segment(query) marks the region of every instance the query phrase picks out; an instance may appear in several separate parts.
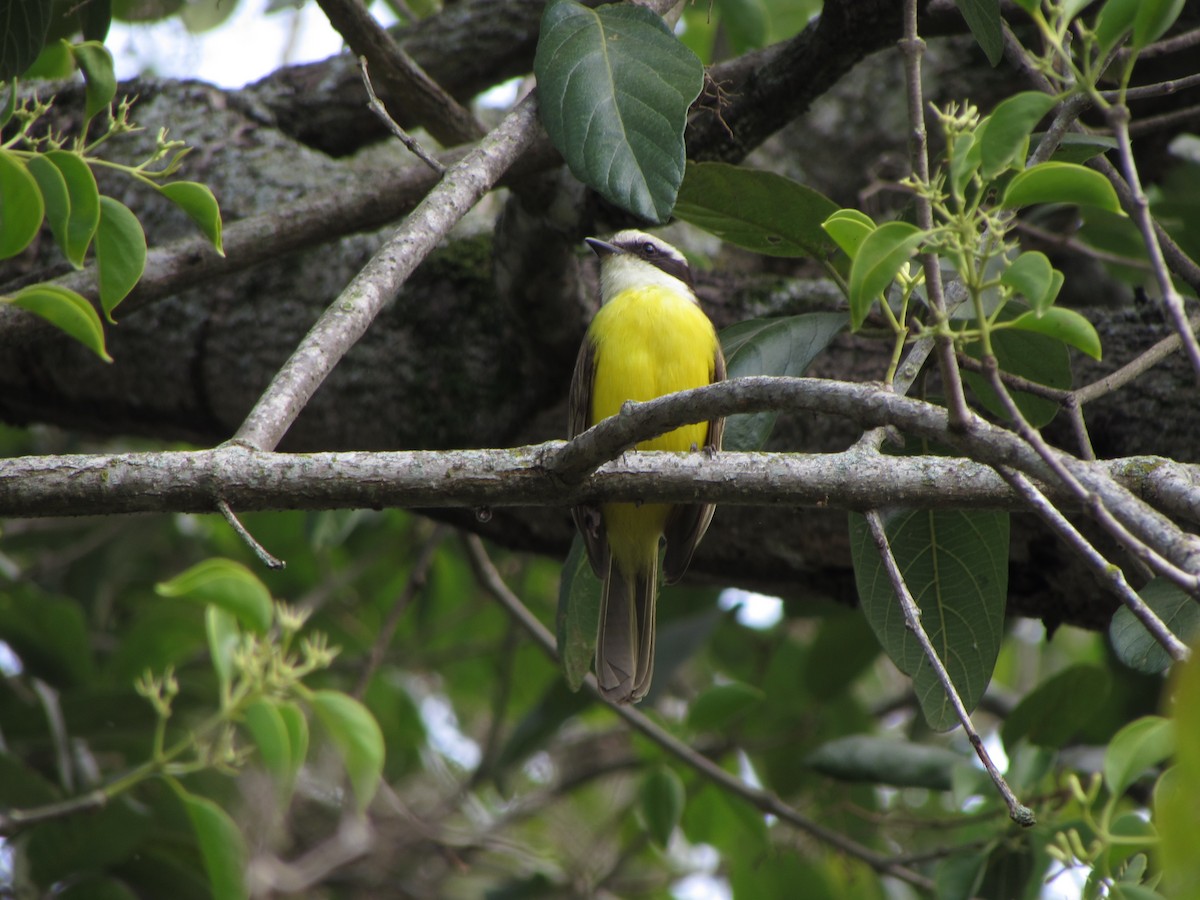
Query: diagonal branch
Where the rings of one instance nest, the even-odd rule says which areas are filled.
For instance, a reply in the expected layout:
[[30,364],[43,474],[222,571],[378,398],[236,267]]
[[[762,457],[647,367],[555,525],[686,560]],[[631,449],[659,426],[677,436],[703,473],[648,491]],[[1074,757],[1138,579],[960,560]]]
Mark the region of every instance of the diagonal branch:
[[522,100],[478,146],[448,170],[436,188],[414,210],[326,311],[275,377],[233,439],[251,448],[273,449],[323,381],[365,331],[385,304],[395,296],[413,270],[474,204],[493,187],[498,179],[533,141],[539,131],[534,94]]

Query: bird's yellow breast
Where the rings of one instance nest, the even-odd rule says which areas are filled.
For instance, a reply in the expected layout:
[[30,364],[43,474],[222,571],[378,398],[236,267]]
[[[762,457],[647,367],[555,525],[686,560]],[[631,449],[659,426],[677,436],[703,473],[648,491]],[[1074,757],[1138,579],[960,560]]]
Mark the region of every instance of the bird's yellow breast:
[[[658,285],[622,290],[599,310],[588,331],[595,348],[595,367],[589,425],[618,413],[626,400],[646,401],[671,393],[712,383],[717,345],[716,331],[703,311],[688,298]],[[614,503],[601,505],[610,547],[619,569],[628,572],[652,571],[656,563],[659,542],[670,509],[669,505]],[[636,444],[638,450],[685,451],[705,445],[708,423],[696,423]]]
[[[596,349],[590,425],[618,413],[626,400],[645,401],[679,391],[712,383],[717,339],[713,326],[701,309],[691,300],[663,287],[653,286],[624,290],[603,306],[594,319],[588,333]],[[705,444],[707,424],[699,422],[637,444],[639,450],[685,451]]]

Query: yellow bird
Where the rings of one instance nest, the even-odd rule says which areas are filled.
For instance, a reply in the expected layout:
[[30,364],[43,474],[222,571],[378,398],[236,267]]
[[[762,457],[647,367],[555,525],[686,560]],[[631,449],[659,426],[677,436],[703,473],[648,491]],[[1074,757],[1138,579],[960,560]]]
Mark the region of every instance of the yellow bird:
[[[569,433],[573,437],[605,418],[616,415],[627,400],[641,402],[725,379],[725,362],[716,333],[693,291],[688,262],[677,249],[658,238],[636,230],[624,230],[607,240],[585,239],[600,259],[601,308],[589,327],[578,356],[571,387]],[[592,568],[603,582],[595,666],[600,689],[607,699],[620,703],[640,701],[649,689],[653,666],[660,538],[665,538],[664,575],[667,584],[681,579],[713,516],[712,504],[673,505],[669,504],[607,503],[574,507],[572,515],[585,543]],[[720,450],[724,422],[721,418],[686,426],[637,444],[636,450],[673,451]]]

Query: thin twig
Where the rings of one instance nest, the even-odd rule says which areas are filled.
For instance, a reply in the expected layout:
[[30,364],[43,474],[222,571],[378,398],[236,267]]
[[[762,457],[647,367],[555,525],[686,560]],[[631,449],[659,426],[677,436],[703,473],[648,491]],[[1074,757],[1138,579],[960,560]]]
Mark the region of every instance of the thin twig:
[[363,697],[372,677],[382,661],[402,618],[412,601],[425,584],[436,551],[446,537],[447,527],[439,524],[434,526],[433,530],[422,546],[401,592],[392,605],[387,618],[371,648],[367,661],[363,667],[353,694],[358,700]]
[[[1071,392],[1079,403],[1087,403],[1113,392],[1130,382],[1178,350],[1182,344],[1180,334],[1176,332],[1159,341],[1124,366],[1111,373]],[[1189,319],[1188,326],[1193,329],[1200,329],[1200,313]]]
[[1062,514],[1025,476],[1004,466],[999,466],[995,469],[1009,484],[1023,496],[1031,508],[1073,549],[1081,556],[1103,584],[1110,588],[1176,661],[1184,661],[1189,658],[1190,651],[1130,586],[1120,568],[1111,564]]
[[[905,867],[895,866],[890,858],[866,847],[839,833],[827,828],[784,803],[772,793],[747,784],[663,729],[632,706],[611,704],[603,700],[594,677],[589,674],[583,683],[589,692],[632,727],[713,783],[762,811],[772,815],[815,838],[863,862],[876,871],[899,879],[925,890],[933,890],[933,884],[929,879]],[[464,541],[477,576],[482,584],[523,628],[550,659],[557,661],[556,639],[506,585],[489,558],[481,540],[473,535],[465,535]]]
[[992,760],[967,711],[948,672],[933,646],[921,623],[921,611],[908,588],[892,551],[878,510],[871,510],[865,514],[871,533],[903,612],[906,626],[913,634],[942,686],[944,692],[976,753],[1008,807],[1011,819],[1024,827],[1035,825],[1036,820],[1032,810],[1021,804]]
[[[925,42],[919,36],[917,26],[917,0],[904,0],[904,36],[900,43],[906,72],[908,115],[910,124],[911,158],[914,176],[920,184],[927,185],[930,179],[927,129],[925,125],[923,92],[921,82],[921,60],[925,50]],[[950,423],[953,430],[964,429],[971,416],[965,398],[961,376],[956,364],[952,336],[939,332],[935,338],[940,370],[950,414]],[[936,253],[926,252],[921,255],[928,299],[940,328],[947,314],[939,261]],[[933,228],[933,212],[929,198],[918,190],[915,199],[918,227],[927,231]]]
[[359,55],[358,59],[363,83],[368,95],[368,105],[372,112],[385,124],[407,149],[439,175],[445,174],[446,167],[432,155],[414,138],[410,135],[394,120],[376,94],[369,75],[367,58]]
[[242,524],[228,503],[223,498],[217,500],[217,507],[226,521],[267,568],[279,570],[286,568],[286,562],[270,554],[253,536]]
[[1187,319],[1182,298],[1172,280],[1157,234],[1154,221],[1149,212],[1149,201],[1141,187],[1140,178],[1134,159],[1129,129],[1129,112],[1127,106],[1112,106],[1109,111],[1109,121],[1116,135],[1123,172],[1132,196],[1132,204],[1128,211],[1140,231],[1149,256],[1155,278],[1170,320],[1181,338],[1185,353],[1193,369],[1196,380],[1200,385],[1200,344]]

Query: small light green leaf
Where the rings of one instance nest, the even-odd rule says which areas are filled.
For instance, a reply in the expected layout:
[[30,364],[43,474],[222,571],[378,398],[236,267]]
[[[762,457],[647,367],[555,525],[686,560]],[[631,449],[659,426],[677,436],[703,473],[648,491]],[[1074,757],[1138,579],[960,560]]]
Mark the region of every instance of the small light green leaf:
[[1027,147],[1031,132],[1037,124],[1056,104],[1056,98],[1043,92],[1031,91],[1016,94],[997,105],[988,119],[986,127],[980,137],[982,173],[984,179],[994,178],[1014,163],[1020,169],[1024,164],[1023,151]]
[[1143,0],[1138,6],[1133,25],[1133,34],[1132,49],[1136,53],[1157,40],[1176,22],[1185,4],[1185,0]]
[[[1172,661],[1170,656],[1127,606],[1122,606],[1113,617],[1109,629],[1109,636],[1118,659],[1127,666],[1147,674],[1158,674],[1170,667]],[[1200,635],[1200,605],[1180,588],[1160,577],[1147,582],[1138,593],[1142,599],[1173,633],[1190,644]]]
[[309,732],[307,719],[302,711],[295,703],[288,701],[276,703],[276,709],[284,724],[289,742],[289,757],[291,764],[291,770],[289,774],[289,786],[293,781],[307,757],[309,742]]
[[1103,59],[1122,40],[1133,24],[1142,0],[1107,0],[1101,8],[1096,20],[1094,28],[1099,56]]
[[81,268],[88,248],[99,226],[100,214],[100,197],[95,178],[90,168],[78,154],[56,149],[45,154],[45,158],[58,169],[64,180],[70,199],[70,214],[67,224],[65,241],[58,239],[69,261],[77,268]]
[[211,660],[218,677],[222,699],[229,696],[234,674],[233,656],[241,641],[241,634],[235,615],[218,605],[210,604],[205,609],[205,618],[206,634]]
[[876,229],[876,225],[870,217],[856,209],[841,209],[831,215],[822,223],[822,227],[849,258],[853,260],[865,238]]
[[40,228],[45,211],[43,197],[36,180],[19,157],[0,147],[0,259],[10,258],[25,249],[33,240]]
[[1100,173],[1073,163],[1051,161],[1038,164],[1019,173],[1010,181],[1002,202],[1003,208],[1017,208],[1038,203],[1068,203],[1093,206],[1116,213],[1121,213],[1119,201],[1111,183]]
[[688,712],[687,725],[695,731],[720,731],[728,727],[763,701],[765,695],[762,690],[754,686],[739,682],[733,682],[714,686],[700,695],[692,704]]
[[36,59],[44,44],[52,17],[52,0],[10,0],[3,5],[3,23],[4,40],[0,41],[0,81],[8,81],[22,74]]
[[207,605],[215,605],[236,616],[241,625],[259,634],[265,633],[272,619],[272,604],[269,590],[245,566],[231,560],[214,558],[199,563],[167,582],[157,584],[155,590],[160,596],[181,598]]
[[981,154],[980,139],[987,125],[986,119],[981,123],[977,133],[965,133],[958,136],[954,141],[950,170],[950,183],[955,198],[960,205],[964,202],[968,185],[979,170],[981,163]]
[[920,787],[943,791],[951,790],[954,769],[971,766],[969,760],[948,748],[860,734],[838,738],[823,744],[806,757],[806,763],[821,773],[844,781],[883,784],[899,787]]
[[97,114],[107,109],[116,95],[117,83],[111,54],[99,41],[86,41],[72,46],[72,52],[86,82],[86,119],[90,121]]
[[833,243],[818,223],[837,211],[837,205],[820,193],[781,175],[718,162],[689,163],[674,209],[675,216],[706,230],[726,241],[764,255],[783,257],[825,257],[834,251]]
[[250,897],[244,876],[247,859],[247,852],[242,834],[227,813],[211,800],[188,792],[176,782],[172,784],[182,801],[196,836],[214,900],[232,900]]
[[57,167],[42,155],[36,155],[27,160],[26,165],[28,172],[33,176],[41,193],[44,204],[44,215],[59,246],[66,253],[68,224],[70,215],[70,200],[65,179]]
[[264,766],[274,779],[280,791],[280,799],[285,802],[290,795],[292,783],[297,767],[291,756],[291,742],[288,728],[277,704],[270,700],[260,698],[249,705],[245,712],[245,725],[259,751]]
[[561,667],[571,692],[579,691],[590,669],[594,655],[598,632],[602,583],[592,571],[581,536],[575,535],[561,576],[557,616],[557,644]]
[[224,256],[222,241],[222,222],[219,206],[213,193],[207,186],[194,182],[182,181],[159,186],[159,192],[177,205],[192,219],[210,241],[219,254]]
[[1056,748],[1066,745],[1105,707],[1111,687],[1111,677],[1107,670],[1095,665],[1077,664],[1061,671],[1043,682],[1023,698],[1003,724],[1001,732],[1005,747],[1011,753],[1022,737],[1037,746]]
[[926,236],[924,232],[909,223],[894,221],[881,225],[863,240],[852,262],[849,280],[851,327],[855,332],[860,328],[871,308],[896,277],[902,266],[916,251],[919,244]]
[[93,306],[82,296],[68,289],[50,284],[41,284],[24,288],[6,302],[27,310],[45,319],[57,328],[85,345],[106,362],[113,362],[106,349],[102,323]]
[[1111,739],[1104,757],[1104,777],[1107,788],[1115,796],[1120,796],[1145,772],[1170,757],[1175,752],[1175,723],[1160,716],[1145,716],[1129,723],[1120,729]]
[[[847,325],[848,317],[842,313],[811,313],[796,316],[747,320],[723,330],[720,337],[726,361],[728,379],[754,375],[801,377],[813,361]],[[723,444],[726,450],[745,451],[759,450],[765,445],[777,417],[777,411],[729,416],[726,421]]]
[[1036,312],[1030,311],[1019,316],[1006,325],[1011,328],[1043,334],[1057,339],[1082,351],[1098,361],[1101,357],[1102,351],[1099,337],[1093,325],[1084,317],[1073,310],[1057,307],[1051,307],[1039,316]]
[[313,693],[311,699],[313,709],[334,743],[348,774],[360,812],[364,810],[374,796],[381,777],[385,751],[382,734],[377,722],[365,706],[347,695],[336,691],[322,690]]
[[671,767],[663,765],[650,772],[642,782],[640,794],[640,806],[651,838],[662,848],[666,848],[675,829],[681,820],[686,796],[682,781]]
[[133,288],[144,273],[147,254],[145,234],[135,215],[125,205],[110,197],[100,196],[100,218],[96,238],[96,253],[101,304],[109,321],[113,321],[111,313]]
[[[897,510],[886,516],[885,532],[909,589],[922,612],[924,629],[969,712],[979,701],[991,677],[1000,646],[1007,589],[1009,528],[1007,514],[987,511]],[[865,520],[859,514],[850,514],[851,550],[860,603],[875,635],[897,667],[910,676],[927,723],[936,730],[945,731],[958,725],[957,717],[914,635],[910,632]]]
[[573,0],[553,0],[545,7],[534,65],[538,85],[539,113],[547,132],[574,175],[620,207],[654,222],[664,222],[670,215],[685,171],[684,129],[688,109],[703,85],[703,65],[653,12],[635,5],[607,5],[593,10]]
[[1054,283],[1054,269],[1047,256],[1039,251],[1027,251],[1020,254],[1005,270],[1000,279],[1001,283],[1025,298],[1038,315],[1046,310],[1054,298],[1050,293]]
[[991,66],[996,67],[1003,55],[1003,38],[999,0],[955,0],[957,5],[973,36],[984,52]]

